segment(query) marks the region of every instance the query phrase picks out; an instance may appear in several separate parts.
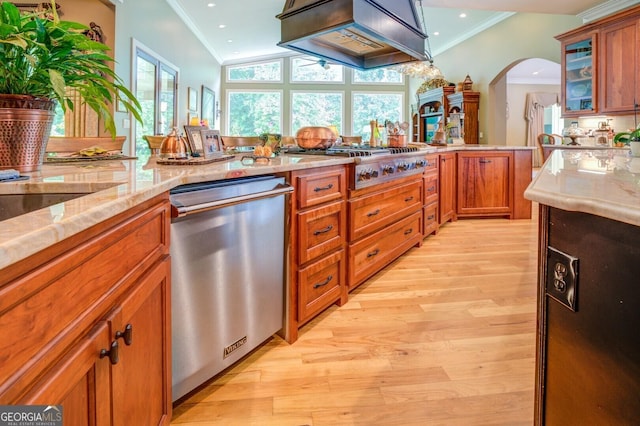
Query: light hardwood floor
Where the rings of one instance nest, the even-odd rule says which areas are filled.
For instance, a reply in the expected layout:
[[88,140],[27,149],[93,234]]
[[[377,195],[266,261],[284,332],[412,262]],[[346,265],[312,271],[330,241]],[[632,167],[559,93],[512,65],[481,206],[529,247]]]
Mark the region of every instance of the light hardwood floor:
[[299,340],[291,345],[276,337],[238,364],[175,406],[172,425],[466,425],[531,425],[533,420],[534,388],[537,239],[537,208],[534,204],[534,219],[512,221],[501,219],[461,220],[443,226],[438,235],[427,238],[421,247],[413,249],[350,294],[349,302],[341,307],[333,306],[301,329]]

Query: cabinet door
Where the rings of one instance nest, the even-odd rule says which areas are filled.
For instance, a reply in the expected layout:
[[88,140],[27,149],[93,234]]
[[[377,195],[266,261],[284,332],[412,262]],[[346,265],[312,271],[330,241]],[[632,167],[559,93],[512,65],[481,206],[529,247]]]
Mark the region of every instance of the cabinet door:
[[146,274],[110,316],[111,338],[116,340],[120,346],[120,362],[112,367],[113,409],[114,425],[168,425],[171,417],[171,385],[170,304],[170,283],[169,258],[167,257]]
[[512,214],[512,191],[509,185],[511,179],[513,155],[509,153],[500,153],[479,152],[475,153],[458,153],[458,183],[457,216],[467,215],[471,216],[482,215],[499,215]]
[[596,55],[596,32],[574,38],[562,40],[562,82],[563,116],[577,116],[597,112],[596,74],[597,70]]
[[455,173],[455,153],[447,153],[445,154],[440,154],[439,181],[440,188],[439,193],[439,224],[442,224],[450,220],[456,220],[455,203],[456,174]]
[[[99,426],[111,424],[111,390],[109,374],[110,361],[108,356],[101,356],[101,350],[109,350],[111,342],[106,321],[101,321],[82,339],[68,351],[66,355],[47,372],[28,393],[14,404],[47,405],[62,405],[63,421],[66,426],[94,425]],[[116,348],[120,344],[115,343]]]
[[640,64],[640,52],[638,52],[640,32],[640,20],[634,18],[602,29],[600,35],[601,58],[600,95],[603,113],[633,112],[635,103],[640,102],[640,77],[638,77],[638,68]]

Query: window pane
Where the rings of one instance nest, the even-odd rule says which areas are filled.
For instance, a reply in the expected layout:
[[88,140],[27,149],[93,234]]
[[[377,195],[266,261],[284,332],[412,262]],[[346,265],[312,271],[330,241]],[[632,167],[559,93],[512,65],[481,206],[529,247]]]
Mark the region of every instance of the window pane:
[[227,135],[232,136],[246,136],[259,135],[263,133],[281,133],[282,100],[282,96],[280,92],[272,91],[230,91],[228,94],[228,116]]
[[55,115],[53,121],[50,136],[65,136],[65,115],[60,103],[56,103]]
[[233,66],[228,66],[227,71],[227,81],[261,81],[282,82],[282,61],[279,60],[271,62],[266,62]]
[[342,124],[343,94],[334,92],[320,92],[316,93],[302,92],[294,92],[292,95],[291,109],[292,113],[292,135],[300,128],[306,126],[335,126],[341,134],[342,132]]
[[339,65],[330,63],[311,57],[298,57],[292,59],[292,71],[291,82],[334,82],[342,83],[344,74],[342,65]]
[[360,70],[354,69],[353,78],[354,83],[361,83],[374,84],[378,83],[387,84],[391,83],[400,84],[404,83],[402,74],[390,68],[377,68],[379,69],[367,70]]
[[353,93],[352,112],[353,136],[361,135],[364,142],[370,139],[370,120],[377,120],[379,124],[384,124],[385,120],[394,122],[398,121],[403,122],[403,106],[404,102],[402,93]]

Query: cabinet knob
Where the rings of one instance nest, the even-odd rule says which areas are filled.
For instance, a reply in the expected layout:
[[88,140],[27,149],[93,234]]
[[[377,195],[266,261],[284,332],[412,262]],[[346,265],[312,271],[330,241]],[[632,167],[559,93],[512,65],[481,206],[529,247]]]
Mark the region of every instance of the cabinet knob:
[[123,338],[124,342],[128,346],[132,344],[132,325],[130,324],[126,324],[124,332],[120,331],[115,332],[115,337],[116,339]]
[[109,358],[111,364],[114,365],[118,363],[119,361],[119,347],[118,343],[115,339],[111,344],[110,346],[110,350],[104,349],[101,350],[99,355],[100,359],[107,357]]

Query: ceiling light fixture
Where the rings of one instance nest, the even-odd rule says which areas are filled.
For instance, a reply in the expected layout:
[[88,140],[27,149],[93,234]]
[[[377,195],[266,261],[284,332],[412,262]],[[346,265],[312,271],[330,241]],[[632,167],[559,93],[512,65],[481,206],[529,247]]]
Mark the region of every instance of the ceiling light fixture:
[[225,24],[221,24],[220,23],[219,28],[222,29],[226,28],[226,25]]
[[211,7],[215,7],[217,5],[214,3],[208,3],[207,6],[211,8]]
[[433,63],[433,58],[430,45],[428,32],[424,15],[424,8],[421,0],[419,0],[419,5],[421,13],[423,31],[426,36],[426,49],[425,53],[429,61],[417,61],[395,66],[394,69],[399,72],[408,76],[416,78],[422,78],[424,81],[416,93],[421,93],[429,89],[437,87],[441,87],[447,84],[442,73]]
[[467,17],[466,13],[462,13],[458,16],[461,18],[465,18]]

